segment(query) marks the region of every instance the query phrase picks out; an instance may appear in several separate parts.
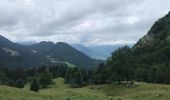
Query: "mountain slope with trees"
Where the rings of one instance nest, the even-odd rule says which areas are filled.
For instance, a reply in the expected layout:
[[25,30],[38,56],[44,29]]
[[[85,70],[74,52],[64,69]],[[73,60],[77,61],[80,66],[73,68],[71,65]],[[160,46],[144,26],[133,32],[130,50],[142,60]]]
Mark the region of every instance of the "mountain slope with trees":
[[134,55],[139,56],[146,61],[141,61],[142,63],[151,64],[151,65],[155,63],[164,63],[170,60],[170,28],[170,11],[168,14],[154,23],[154,24],[149,31],[147,35],[146,35],[142,38],[139,41],[133,48]]
[[46,66],[59,65],[70,65],[85,68],[92,68],[96,67],[99,62],[99,61],[96,60],[89,57],[65,43],[60,42],[55,44],[51,42],[46,42],[44,41],[37,44],[30,45],[28,46],[15,43],[14,43],[11,41],[2,36],[0,36],[0,64],[3,64],[1,65],[13,68],[11,67],[30,67],[46,65]]
[[101,72],[96,75],[101,80],[98,80],[100,84],[107,83],[109,83],[117,81],[121,84],[121,81],[127,81],[133,80],[149,82],[160,83],[170,83],[170,55],[170,11],[168,14],[154,23],[154,24],[146,35],[142,38],[131,48],[127,46],[122,47],[112,53],[112,55],[107,61],[105,65],[105,67],[100,68],[100,66],[97,70],[97,71]]

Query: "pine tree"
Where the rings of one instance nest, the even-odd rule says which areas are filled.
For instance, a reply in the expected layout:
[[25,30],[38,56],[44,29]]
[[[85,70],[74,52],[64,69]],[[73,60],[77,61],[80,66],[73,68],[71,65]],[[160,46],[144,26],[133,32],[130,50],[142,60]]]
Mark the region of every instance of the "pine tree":
[[38,92],[39,90],[39,84],[37,79],[35,79],[37,78],[33,79],[30,86],[30,90],[33,91]]
[[64,80],[65,78],[65,83],[68,84],[66,83],[70,83],[70,79],[72,68],[67,68],[65,76]]
[[77,70],[79,71],[76,71],[73,75],[73,79],[72,77],[71,83],[72,87],[78,88],[82,86],[82,75],[81,71]]
[[52,77],[48,71],[46,71],[46,73],[45,71],[41,77],[40,76],[39,82],[42,88],[45,88],[52,83]]

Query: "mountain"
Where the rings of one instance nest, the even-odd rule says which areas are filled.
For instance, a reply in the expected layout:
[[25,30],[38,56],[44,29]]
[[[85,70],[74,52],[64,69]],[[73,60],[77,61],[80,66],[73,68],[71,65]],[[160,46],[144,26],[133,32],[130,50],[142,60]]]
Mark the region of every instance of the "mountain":
[[170,84],[170,12],[162,18],[155,22],[151,28],[146,35],[139,40],[131,49],[127,46],[122,47],[113,52],[111,57],[107,60],[105,66],[101,65],[98,67],[97,72],[101,72],[96,76],[98,76],[100,80],[98,80],[98,82],[103,83],[112,82],[110,83],[117,81],[121,84],[121,81],[127,81],[131,80],[148,82],[155,83],[161,83],[165,84],[166,83]]
[[60,42],[59,42],[55,44],[51,42],[40,42],[40,43],[28,46],[31,48],[31,49],[36,51],[44,55],[46,55],[47,58],[51,60],[51,62],[63,62],[70,65],[73,65],[81,67],[92,67],[97,65],[99,61],[93,59],[87,56],[83,53],[77,50],[71,46],[66,43]]
[[105,60],[109,57],[111,56],[112,52],[113,52],[117,49],[123,45],[90,45],[92,46],[88,46],[86,47],[92,51],[92,54],[91,54],[93,58]]
[[106,60],[110,55],[111,57],[111,53],[115,51],[117,49],[123,45],[92,45],[86,46],[79,44],[72,44],[73,47],[87,55],[92,58],[102,60]]
[[139,57],[144,60],[146,64],[147,61],[147,64],[162,63],[167,62],[165,61],[170,61],[170,12],[162,18],[155,22],[154,24],[145,36],[138,41],[133,48],[134,55],[138,56]]
[[98,64],[100,62],[87,56],[81,52],[77,50],[71,46],[65,43],[61,42],[55,44],[51,42],[46,42],[44,41],[36,44],[30,45],[23,45],[15,43],[14,43],[11,41],[2,36],[0,36],[0,64],[10,67],[29,67],[45,65],[56,65],[61,64],[70,66],[74,67],[75,66],[85,68],[87,68],[96,67]]
[[87,55],[92,58],[95,58],[91,55],[93,54],[93,51],[92,51],[85,46],[81,44],[71,44],[71,46],[72,46],[81,52]]

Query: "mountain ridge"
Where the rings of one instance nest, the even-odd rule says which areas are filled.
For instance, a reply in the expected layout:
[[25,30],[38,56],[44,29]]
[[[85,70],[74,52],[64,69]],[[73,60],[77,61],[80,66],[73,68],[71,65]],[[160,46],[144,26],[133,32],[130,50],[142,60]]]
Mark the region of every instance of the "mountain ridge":
[[[81,52],[77,50],[68,44],[63,42],[54,43],[49,41],[42,41],[42,42],[30,45],[23,45],[16,43],[13,42],[2,36],[0,36],[0,63],[10,67],[14,66],[15,67],[29,67],[45,65],[48,66],[59,65],[57,64],[69,65],[67,64],[78,66],[76,67],[89,68],[95,67],[97,66],[99,61],[98,61],[87,56]],[[72,51],[75,54],[73,55],[72,56]],[[33,58],[35,59],[32,59]],[[79,61],[81,62],[78,62]]]
[[[168,14],[161,18],[153,24],[153,25],[146,35],[137,42],[132,49],[134,53],[134,55],[139,56],[146,60],[151,64],[151,60],[152,62],[152,64],[157,63],[162,63],[166,61],[170,60],[170,52],[169,54],[170,49],[169,44],[170,46],[170,11]],[[149,61],[150,59],[150,63]]]

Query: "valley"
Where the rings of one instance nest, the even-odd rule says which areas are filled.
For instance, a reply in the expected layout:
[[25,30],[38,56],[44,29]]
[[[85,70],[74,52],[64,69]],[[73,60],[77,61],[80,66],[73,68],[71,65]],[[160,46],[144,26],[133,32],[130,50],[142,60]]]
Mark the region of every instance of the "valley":
[[98,0],[1,0],[0,7],[0,100],[170,100],[170,10],[170,0]]

